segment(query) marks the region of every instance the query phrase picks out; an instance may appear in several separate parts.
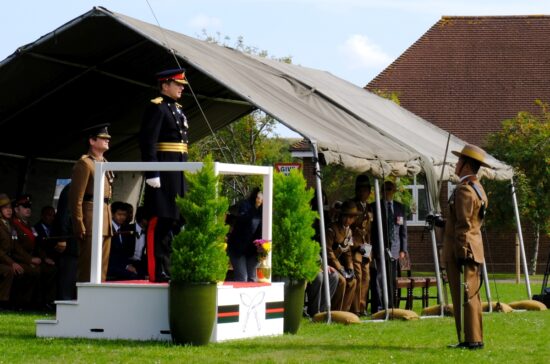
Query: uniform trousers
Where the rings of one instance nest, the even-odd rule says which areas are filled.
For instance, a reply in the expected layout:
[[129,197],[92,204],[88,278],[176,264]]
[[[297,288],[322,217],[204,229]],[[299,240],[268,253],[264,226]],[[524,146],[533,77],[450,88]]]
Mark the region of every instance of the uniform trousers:
[[351,308],[352,312],[361,314],[365,312],[367,307],[367,298],[370,280],[370,263],[364,263],[363,255],[357,255],[354,259],[353,263],[354,267],[354,271],[357,282],[356,290],[354,299]]
[[[79,241],[78,275],[77,276],[78,282],[90,282],[91,270],[92,241],[92,236],[87,234],[86,234],[84,239]],[[110,251],[111,241],[111,236],[103,236],[102,251],[101,280],[102,281],[106,281]]]
[[338,281],[339,279],[338,287],[331,301],[331,305],[333,310],[345,311],[349,311],[353,302],[357,283],[356,279],[351,279],[347,280],[342,274],[338,273]]
[[[464,277],[466,285],[464,292],[464,327],[465,341],[470,343],[477,342],[483,342],[482,321],[482,306],[479,292],[481,286],[480,269],[480,265],[469,259],[464,266]],[[453,304],[456,331],[458,335],[461,330],[460,299],[460,295],[463,290],[462,283],[460,280],[460,267],[455,260],[446,260],[446,266],[448,278]]]
[[11,266],[6,264],[0,264],[0,302],[8,301],[10,297],[10,293],[14,278],[13,270]]

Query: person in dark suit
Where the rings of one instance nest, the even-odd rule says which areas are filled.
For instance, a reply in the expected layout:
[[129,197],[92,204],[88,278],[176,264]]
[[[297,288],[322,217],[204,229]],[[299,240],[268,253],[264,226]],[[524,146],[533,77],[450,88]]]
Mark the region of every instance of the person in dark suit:
[[[184,69],[174,69],[161,72],[157,74],[160,96],[151,100],[145,111],[140,133],[140,145],[142,161],[149,162],[186,162],[188,158],[188,123],[181,106],[177,101],[181,96],[186,82]],[[147,238],[149,278],[152,282],[168,281],[170,277],[170,259],[172,238],[180,231],[182,224],[182,217],[175,201],[176,196],[183,196],[185,189],[185,180],[182,171],[170,171],[166,172],[145,172],[146,182],[144,204],[150,223],[149,227],[151,231]]]
[[135,223],[127,225],[123,228],[131,233],[128,239],[128,248],[130,259],[130,265],[133,266],[137,273],[138,279],[143,279],[148,275],[147,266],[147,257],[146,244],[147,228],[148,222],[146,218],[144,206],[139,206],[136,211],[135,218]]
[[137,272],[130,261],[130,257],[133,253],[129,248],[131,244],[130,242],[133,238],[131,231],[123,229],[127,218],[127,208],[123,202],[117,201],[111,204],[112,222],[113,236],[111,240],[111,247],[109,259],[109,264],[107,276],[107,280],[132,280],[137,279]]
[[[461,179],[449,199],[449,215],[446,221],[443,248],[443,255],[448,277],[454,310],[455,326],[460,342],[452,347],[470,349],[483,349],[482,307],[480,298],[481,278],[480,265],[484,263],[484,250],[481,231],[481,227],[488,202],[487,196],[476,175],[481,166],[490,167],[485,161],[486,155],[484,150],[474,145],[465,145],[461,152],[455,151],[451,152],[459,157],[454,173]],[[461,307],[461,294],[464,298],[463,307]],[[464,322],[461,322],[461,313],[463,309]],[[462,272],[463,276],[463,283],[460,278]],[[464,336],[460,335],[463,329]]]
[[52,239],[48,239],[52,234],[52,225],[55,218],[55,210],[53,206],[44,206],[41,210],[40,220],[33,226],[36,232],[36,242],[45,252],[47,257],[53,260],[57,263],[58,253],[55,249],[56,242]]
[[[407,227],[407,213],[404,205],[392,199],[396,191],[396,185],[391,181],[385,181],[383,187],[384,198],[381,202],[381,217],[384,241],[384,252],[380,252],[378,241],[379,232],[378,229],[377,216],[375,215],[372,227],[373,257],[375,262],[371,271],[371,288],[372,298],[371,309],[372,313],[376,312],[382,308],[382,293],[383,277],[380,271],[381,265],[381,259],[386,259],[388,296],[389,307],[394,307],[393,301],[394,283],[397,276],[399,259],[404,257],[408,252]],[[375,203],[371,203],[371,207],[372,211],[376,211]]]

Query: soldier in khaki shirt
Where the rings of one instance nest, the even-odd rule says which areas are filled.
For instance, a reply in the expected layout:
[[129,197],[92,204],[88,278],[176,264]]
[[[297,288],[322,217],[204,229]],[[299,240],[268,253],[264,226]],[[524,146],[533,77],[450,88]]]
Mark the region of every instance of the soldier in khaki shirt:
[[[489,167],[485,162],[486,153],[479,147],[472,145],[465,145],[461,152],[453,151],[459,158],[455,171],[460,180],[449,200],[449,216],[446,222],[444,241],[444,259],[447,271],[453,304],[456,329],[460,343],[452,346],[457,348],[478,349],[483,348],[482,316],[482,308],[479,292],[481,287],[480,272],[480,265],[484,263],[484,256],[481,227],[488,200],[483,188],[477,178],[476,174],[481,166]],[[464,307],[460,307],[460,294],[464,294]],[[464,326],[462,329],[461,314],[462,308],[464,312]],[[460,279],[461,270],[464,274],[464,286]],[[464,337],[460,334],[463,329]]]
[[339,273],[339,282],[337,290],[332,299],[331,306],[336,310],[349,311],[355,296],[355,292],[357,283],[355,276],[351,249],[353,245],[352,231],[351,226],[360,213],[355,204],[351,201],[346,201],[342,206],[339,219],[328,228],[326,232],[326,245],[328,265],[336,269]]
[[[93,192],[94,188],[94,162],[107,162],[103,155],[109,148],[110,136],[107,129],[108,124],[103,124],[86,129],[89,146],[88,153],[82,156],[74,165],[71,180],[71,186],[69,194],[69,204],[74,232],[79,244],[78,273],[77,282],[89,282],[91,271],[92,225],[93,206],[94,200]],[[104,188],[104,201],[99,202],[103,204],[103,222],[102,269],[101,280],[106,281],[112,232],[111,225],[111,215],[109,201],[112,195],[112,184],[114,177],[113,172],[108,172],[105,179]]]
[[365,316],[367,307],[367,297],[370,280],[370,264],[372,247],[371,244],[371,224],[373,220],[373,215],[368,200],[371,193],[371,187],[369,177],[365,174],[357,176],[355,183],[355,196],[351,201],[355,203],[360,213],[356,220],[351,226],[353,238],[352,256],[355,276],[357,281],[355,297],[350,310],[360,316]]

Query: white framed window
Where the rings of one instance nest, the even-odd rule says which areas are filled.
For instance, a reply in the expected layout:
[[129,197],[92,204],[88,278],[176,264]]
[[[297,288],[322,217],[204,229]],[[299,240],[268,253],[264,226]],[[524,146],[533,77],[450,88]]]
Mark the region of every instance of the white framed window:
[[410,226],[425,226],[425,218],[429,212],[429,206],[427,192],[425,185],[425,177],[421,175],[418,175],[413,178],[412,184],[404,186],[406,189],[410,190],[412,196],[412,200],[411,207],[409,213],[407,217],[407,224]]

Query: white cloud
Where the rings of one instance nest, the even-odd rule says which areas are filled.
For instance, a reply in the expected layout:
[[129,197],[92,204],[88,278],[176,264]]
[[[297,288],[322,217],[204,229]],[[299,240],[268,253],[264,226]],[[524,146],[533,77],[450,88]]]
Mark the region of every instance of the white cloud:
[[370,40],[366,35],[355,34],[350,36],[340,48],[340,51],[344,56],[349,67],[353,69],[376,68],[387,66],[394,59],[387,54],[376,44]]
[[190,20],[188,23],[189,26],[200,30],[205,29],[211,30],[220,29],[222,25],[222,21],[219,18],[207,16],[208,15],[199,14]]

